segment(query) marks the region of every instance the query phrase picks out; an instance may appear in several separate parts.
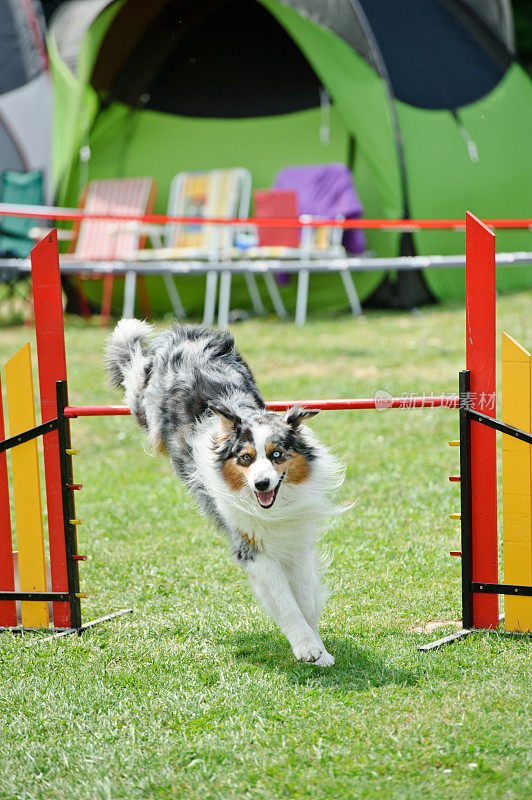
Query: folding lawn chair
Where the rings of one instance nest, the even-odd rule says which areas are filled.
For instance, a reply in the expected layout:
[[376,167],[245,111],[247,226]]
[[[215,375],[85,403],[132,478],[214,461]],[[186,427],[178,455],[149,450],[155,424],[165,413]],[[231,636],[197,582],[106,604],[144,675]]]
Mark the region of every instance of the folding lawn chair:
[[[2,173],[0,181],[0,202],[8,204],[41,205],[43,200],[43,174],[41,169],[27,172],[20,172],[7,170]],[[30,235],[31,229],[35,223],[34,219],[26,217],[14,217],[6,216],[0,218],[0,259],[23,259],[27,258],[34,243]],[[29,286],[30,280],[27,272],[19,271],[14,268],[0,270],[0,283],[4,284],[4,288],[0,295],[3,303],[7,304],[13,301],[30,303],[31,292]]]
[[[350,171],[344,164],[328,164],[287,167],[280,170],[275,179],[273,189],[255,192],[255,217],[299,217],[300,222],[315,222],[321,219],[335,219],[339,221],[361,216],[363,210],[354,188]],[[300,232],[289,228],[259,228],[257,232],[258,246],[249,248],[241,255],[248,258],[273,258],[293,263],[301,260],[302,266],[298,270],[298,287],[296,305],[296,323],[301,324],[306,320],[310,271],[303,264],[316,259],[328,262],[327,269],[334,268],[335,261],[346,259],[346,249],[358,253],[364,251],[365,241],[362,231],[351,231],[346,234],[340,227],[307,225],[302,227]],[[348,269],[338,268],[353,315],[360,315],[362,311],[351,273]]]
[[[144,251],[138,254],[139,260],[184,260],[205,261],[207,273],[203,323],[210,326],[214,321],[219,270],[215,267],[220,258],[230,259],[234,250],[234,245],[240,231],[237,225],[216,225],[198,221],[198,223],[169,223],[164,226],[141,226],[142,230],[149,235],[156,249]],[[251,176],[248,170],[243,168],[231,168],[206,171],[177,173],[171,184],[167,212],[169,216],[186,217],[196,217],[200,220],[212,218],[248,218],[251,195]],[[261,315],[265,312],[254,274],[245,271],[244,275],[255,313]],[[225,307],[225,300],[230,292],[231,271],[225,269],[221,272],[220,285],[220,303]],[[276,310],[280,309],[286,314],[272,276],[268,274],[264,277]],[[228,323],[224,316],[223,324]]]
[[[280,170],[275,179],[275,188],[283,190],[295,190],[298,196],[298,208],[301,219],[307,218],[317,220],[321,218],[338,219],[355,218],[362,216],[363,208],[354,187],[352,175],[348,167],[341,163],[322,164],[287,167]],[[328,226],[313,228],[302,228],[300,245],[303,258],[316,257],[328,259],[334,267],[334,259],[345,258],[346,249],[353,253],[361,253],[365,247],[365,238],[362,231],[352,231],[344,233],[342,229]],[[309,271],[302,268],[298,274],[298,287],[296,305],[296,323],[302,324],[306,318],[308,297]],[[362,311],[355,285],[350,271],[343,269],[339,271],[353,316],[360,316]]]
[[[101,311],[102,325],[107,324],[110,316],[112,293],[115,273],[105,273],[105,263],[98,269],[98,262],[131,260],[144,243],[147,237],[134,228],[130,230],[112,220],[86,219],[74,224],[69,252],[61,257],[61,262],[80,263],[81,268],[76,280],[81,309],[85,317],[89,315],[89,306],[81,281],[103,277],[104,283]],[[79,206],[88,213],[141,215],[150,213],[153,209],[157,188],[155,181],[149,177],[93,180],[87,185],[81,196]],[[125,265],[124,308],[133,291],[133,299],[135,294],[136,274],[128,272]],[[144,281],[141,275],[140,284],[142,288],[141,300],[145,316],[149,316],[149,308]]]
[[[41,169],[29,172],[19,172],[7,170],[2,173],[0,187],[0,202],[10,204],[41,205],[43,201],[43,174]],[[0,218],[0,250],[2,257],[21,258],[27,258],[34,244],[29,232],[35,223],[34,219],[26,217],[6,217]]]

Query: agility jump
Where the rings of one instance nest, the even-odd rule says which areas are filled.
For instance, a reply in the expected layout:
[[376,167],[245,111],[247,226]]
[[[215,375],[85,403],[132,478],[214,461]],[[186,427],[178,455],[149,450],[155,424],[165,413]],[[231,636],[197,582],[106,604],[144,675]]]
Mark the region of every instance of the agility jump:
[[[10,438],[5,439],[1,391],[0,396],[0,478],[0,626],[15,631],[51,628],[61,635],[80,631],[101,621],[125,612],[121,611],[83,625],[81,618],[81,600],[84,596],[79,587],[79,562],[87,559],[77,550],[77,527],[84,522],[76,517],[74,494],[83,487],[73,480],[72,459],[79,452],[71,447],[69,422],[63,413],[68,400],[61,289],[56,234],[54,230],[32,252],[32,278],[42,423],[36,426],[30,347],[28,342],[5,365],[7,406]],[[48,588],[37,442],[41,436],[43,440],[50,562],[51,590]],[[18,552],[13,554],[6,455],[11,449],[12,481]],[[49,602],[53,606],[52,621],[49,617]],[[21,611],[17,615],[17,601]]]
[[[531,356],[508,336],[503,345],[503,423],[495,419],[495,235],[470,213],[466,218],[466,370],[460,374],[460,395],[409,398],[389,398],[386,408],[460,408],[460,441],[451,443],[460,447],[460,475],[449,479],[461,484],[461,512],[450,516],[462,520],[462,586],[463,630],[421,648],[431,650],[475,630],[499,627],[497,594],[512,595],[506,599],[506,630],[532,630],[532,570],[531,421]],[[6,440],[0,391],[0,627],[15,631],[46,629],[60,635],[76,632],[131,610],[122,610],[85,624],[81,620],[79,564],[86,557],[78,554],[76,528],[82,523],[75,515],[74,493],[82,487],[74,483],[73,475],[69,420],[78,416],[129,415],[127,406],[69,406],[68,398],[60,275],[56,231],[50,232],[31,253],[42,423],[36,426],[29,345],[22,348],[6,365],[6,388],[10,436]],[[505,584],[498,584],[495,430],[503,431],[503,468]],[[266,404],[271,411],[285,410],[294,404],[326,410],[379,408],[376,398],[272,401]],[[51,592],[48,587],[44,550],[44,532],[37,458],[37,439],[43,437],[50,558]],[[19,558],[14,558],[5,451],[12,450],[13,489]],[[490,413],[484,413],[485,397],[493,397]],[[53,621],[48,618],[48,603],[53,602]],[[16,601],[21,602],[21,619],[17,619]]]
[[[505,595],[505,632],[532,632],[532,577],[531,398],[531,378],[532,356],[505,332],[502,341],[502,422],[496,419],[496,309],[495,286],[495,235],[472,214],[466,214],[466,369],[459,375],[460,419],[460,440],[448,444],[460,447],[460,476],[450,476],[450,481],[461,483],[461,511],[448,516],[461,521],[461,553],[452,553],[462,557],[462,630],[419,648],[424,651],[436,649],[480,629],[497,629],[499,625],[498,596]],[[496,460],[496,431],[503,432],[503,516],[504,584],[498,583],[497,476]]]

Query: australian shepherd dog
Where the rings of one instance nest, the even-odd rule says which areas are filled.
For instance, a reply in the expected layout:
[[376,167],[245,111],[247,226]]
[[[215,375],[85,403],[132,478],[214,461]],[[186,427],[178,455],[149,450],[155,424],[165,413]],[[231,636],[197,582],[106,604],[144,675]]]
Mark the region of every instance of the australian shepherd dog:
[[194,326],[175,326],[151,339],[151,325],[131,318],[118,324],[106,347],[106,364],[111,385],[124,387],[126,404],[147,433],[154,452],[168,455],[174,471],[190,490],[201,511],[226,533],[234,558],[243,569],[255,595],[289,641],[295,658],[324,667],[334,665],[334,657],[326,650],[317,628],[327,593],[321,580],[325,564],[315,548],[328,522],[338,511],[330,496],[342,483],[344,473],[338,462],[303,423],[319,412],[295,405],[283,415],[268,411],[250,370],[237,351],[231,333]]

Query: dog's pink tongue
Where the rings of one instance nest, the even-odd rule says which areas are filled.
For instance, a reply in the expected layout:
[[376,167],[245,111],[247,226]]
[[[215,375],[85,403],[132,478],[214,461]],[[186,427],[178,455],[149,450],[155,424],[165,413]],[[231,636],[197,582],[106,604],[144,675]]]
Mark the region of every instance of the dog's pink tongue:
[[274,490],[270,490],[272,491],[264,492],[259,492],[258,495],[259,502],[263,505],[269,505],[272,500],[274,494]]

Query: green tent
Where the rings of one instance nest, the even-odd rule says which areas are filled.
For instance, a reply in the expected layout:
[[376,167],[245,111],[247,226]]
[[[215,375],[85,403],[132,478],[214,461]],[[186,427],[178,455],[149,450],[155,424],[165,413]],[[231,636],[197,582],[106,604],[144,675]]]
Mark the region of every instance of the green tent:
[[[49,49],[55,89],[54,174],[58,202],[73,206],[89,178],[152,175],[160,187],[155,211],[165,212],[170,180],[178,171],[239,166],[250,169],[256,189],[268,187],[282,166],[340,161],[349,165],[367,217],[462,218],[468,208],[481,217],[532,217],[532,81],[514,58],[511,11],[507,0],[257,0],[78,0],[61,5],[50,26]],[[368,233],[369,246],[380,256],[463,253],[465,237],[452,231],[429,231],[405,235],[377,231]],[[424,278],[436,298],[457,297],[463,293],[463,270],[426,270]],[[527,231],[498,232],[498,250],[532,250],[532,234]],[[523,267],[501,271],[499,288],[532,286],[530,269]],[[369,273],[355,276],[361,298],[369,296],[383,275]]]

